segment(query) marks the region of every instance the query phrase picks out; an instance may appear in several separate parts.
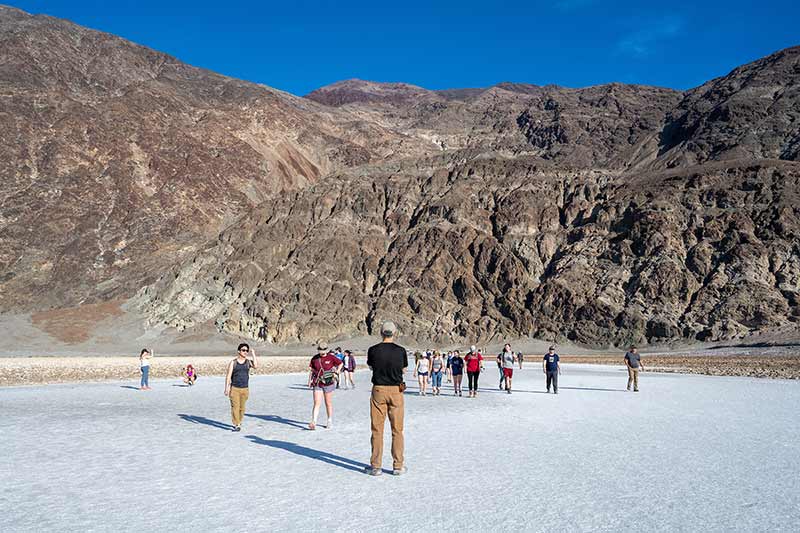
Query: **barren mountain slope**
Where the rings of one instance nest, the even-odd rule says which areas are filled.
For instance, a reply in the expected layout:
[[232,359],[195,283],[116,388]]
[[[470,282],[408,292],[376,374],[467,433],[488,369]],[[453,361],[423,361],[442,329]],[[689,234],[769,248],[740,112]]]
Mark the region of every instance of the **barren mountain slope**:
[[0,295],[0,310],[43,308],[129,295],[197,244],[217,234],[223,226],[274,193],[308,185],[332,170],[390,156],[416,155],[435,148],[429,143],[420,143],[352,116],[263,86],[236,80],[181,63],[173,58],[116,37],[45,16],[32,16],[16,9],[0,6]]
[[598,172],[565,173],[529,160],[482,160],[451,168],[431,168],[429,172],[371,173],[371,181],[351,175],[325,181],[307,189],[271,200],[141,294],[144,307],[153,320],[182,328],[212,320],[223,330],[280,343],[371,332],[378,321],[392,317],[407,335],[444,341],[488,340],[521,335],[570,340],[592,345],[677,339],[717,340],[735,338],[764,329],[792,326],[800,314],[800,262],[798,258],[800,165],[777,162],[726,168],[696,168],[681,174],[667,173],[630,179]]

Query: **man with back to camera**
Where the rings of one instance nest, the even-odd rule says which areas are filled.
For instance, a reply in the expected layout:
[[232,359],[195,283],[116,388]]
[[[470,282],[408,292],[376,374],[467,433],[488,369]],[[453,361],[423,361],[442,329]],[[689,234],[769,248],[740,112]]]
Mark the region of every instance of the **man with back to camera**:
[[397,329],[393,322],[387,321],[382,324],[381,329],[382,342],[369,348],[367,355],[367,364],[373,373],[372,380],[373,386],[370,401],[371,433],[371,454],[370,465],[364,469],[367,474],[377,476],[382,474],[383,438],[385,422],[388,415],[392,434],[392,443],[391,450],[393,461],[392,475],[400,475],[406,472],[404,464],[404,436],[403,432],[404,418],[404,381],[403,377],[408,365],[408,359],[406,349],[396,344],[393,339]]
[[625,353],[624,359],[628,372],[627,390],[631,391],[631,383],[634,387],[634,392],[639,392],[638,383],[639,371],[644,370],[640,355],[636,346],[631,346],[628,352]]

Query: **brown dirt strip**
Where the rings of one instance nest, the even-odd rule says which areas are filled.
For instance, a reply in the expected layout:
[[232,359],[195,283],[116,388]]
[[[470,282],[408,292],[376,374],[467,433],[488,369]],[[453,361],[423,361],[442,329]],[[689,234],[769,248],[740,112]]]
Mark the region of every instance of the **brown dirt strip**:
[[[0,359],[0,386],[38,385],[42,384],[89,381],[127,380],[135,381],[137,385],[140,378],[138,357],[13,357]],[[150,374],[151,379],[173,378],[179,381],[183,368],[188,364],[192,364],[197,372],[200,380],[204,376],[224,374],[231,357],[156,357],[152,359]],[[254,374],[276,374],[307,371],[309,361],[309,357],[271,356],[258,357],[259,368],[253,371]]]
[[[55,383],[120,380],[139,381],[138,357],[12,357],[0,359],[0,386],[36,385]],[[800,379],[800,355],[770,356],[650,356],[646,354],[642,357],[646,371],[787,379]],[[223,375],[231,358],[225,357],[186,357],[156,357],[153,362],[150,376],[155,379],[172,378],[178,380],[184,366],[191,362],[200,376]],[[259,367],[254,374],[275,374],[307,371],[309,358],[305,356],[259,356]],[[565,355],[560,358],[565,363],[612,365],[623,368],[622,356],[575,356]],[[541,364],[539,355],[525,357],[525,368]]]

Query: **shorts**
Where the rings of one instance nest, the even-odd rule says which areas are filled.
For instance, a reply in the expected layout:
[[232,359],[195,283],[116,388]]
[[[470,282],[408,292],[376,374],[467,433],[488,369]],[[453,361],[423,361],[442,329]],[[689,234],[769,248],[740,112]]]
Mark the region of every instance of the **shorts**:
[[427,376],[428,374],[428,372],[418,372],[418,376]]
[[463,374],[463,372],[461,372],[453,371],[452,374],[454,376],[462,376]]
[[511,368],[503,368],[503,376],[509,378],[511,378],[513,375],[513,369]]
[[336,387],[336,383],[335,382],[329,385],[322,385],[320,384],[314,385],[313,389],[315,390],[320,389],[325,393],[331,393],[335,391]]

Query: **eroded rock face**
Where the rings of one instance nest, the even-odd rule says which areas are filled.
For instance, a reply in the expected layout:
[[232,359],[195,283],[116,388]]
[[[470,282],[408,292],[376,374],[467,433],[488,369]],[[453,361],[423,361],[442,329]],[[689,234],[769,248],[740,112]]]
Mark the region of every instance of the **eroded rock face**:
[[153,324],[185,329],[201,326],[280,343],[371,333],[387,317],[397,322],[405,335],[444,342],[487,341],[522,335],[598,346],[683,339],[713,341],[796,327],[800,312],[798,109],[798,48],[783,50],[686,93],[644,86],[612,84],[580,89],[505,83],[484,89],[431,91],[410,85],[347,80],[300,98],[184,65],[169,56],[65,22],[0,8],[0,310],[56,307],[132,296]]
[[213,320],[226,331],[280,343],[373,332],[380,321],[392,317],[406,334],[423,339],[454,342],[525,335],[597,345],[662,341],[678,338],[709,340],[736,338],[759,330],[789,325],[798,318],[798,183],[800,168],[790,165],[712,169],[684,175],[666,173],[633,179],[599,172],[579,172],[566,176],[530,161],[485,160],[456,167],[377,175],[370,182],[345,174],[261,205],[252,217],[235,224],[185,266],[178,267],[140,294],[142,305],[156,321],[182,327]]
[[273,194],[306,186],[333,170],[393,155],[424,152],[414,141],[353,116],[263,86],[236,80],[181,63],[173,58],[116,37],[45,16],[32,16],[15,9],[0,6],[0,270],[0,309],[37,309],[130,295],[242,214]]
[[800,77],[800,46],[786,49],[749,64],[739,67],[724,77],[712,80],[689,92],[678,106],[670,112],[660,142],[656,167],[667,168],[718,160],[747,159],[774,159],[800,161],[800,86],[797,82]]

